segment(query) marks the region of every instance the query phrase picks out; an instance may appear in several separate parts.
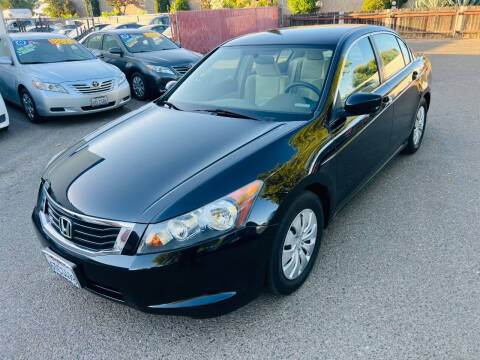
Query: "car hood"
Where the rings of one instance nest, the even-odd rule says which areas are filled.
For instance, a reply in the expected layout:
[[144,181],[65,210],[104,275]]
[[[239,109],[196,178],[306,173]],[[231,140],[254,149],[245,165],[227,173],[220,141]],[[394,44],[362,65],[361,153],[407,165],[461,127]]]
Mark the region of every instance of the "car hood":
[[181,48],[177,48],[179,49],[174,49],[159,51],[140,53],[135,53],[135,57],[139,58],[148,63],[159,65],[181,65],[195,63],[200,59],[200,56],[188,50]]
[[42,81],[56,83],[104,78],[109,77],[113,77],[119,74],[119,70],[108,64],[98,59],[91,59],[93,60],[66,62],[56,63],[23,65],[23,70],[31,75],[35,79]]
[[206,168],[252,141],[281,125],[282,123],[222,117],[208,114],[177,111],[159,107],[153,103],[148,105],[136,114],[92,134],[54,160],[45,171],[43,178],[50,182],[50,195],[62,206],[74,212],[106,219],[143,223],[149,222],[156,211],[152,206],[165,195]]

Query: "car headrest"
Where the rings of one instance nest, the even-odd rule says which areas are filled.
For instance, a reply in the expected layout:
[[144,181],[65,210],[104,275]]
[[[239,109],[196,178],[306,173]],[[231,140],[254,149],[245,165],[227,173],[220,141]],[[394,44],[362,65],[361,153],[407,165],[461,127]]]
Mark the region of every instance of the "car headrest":
[[255,69],[258,75],[265,76],[274,76],[279,75],[279,71],[276,65],[274,57],[271,55],[260,55],[255,58]]

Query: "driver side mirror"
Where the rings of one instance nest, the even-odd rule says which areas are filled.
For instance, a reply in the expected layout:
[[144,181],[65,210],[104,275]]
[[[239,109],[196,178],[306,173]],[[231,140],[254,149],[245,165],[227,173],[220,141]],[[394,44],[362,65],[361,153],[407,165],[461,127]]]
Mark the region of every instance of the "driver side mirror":
[[7,57],[0,57],[0,65],[12,65],[13,63],[11,59]]
[[374,113],[378,111],[381,107],[382,103],[382,96],[377,94],[359,92],[351,95],[347,98],[344,107],[346,112],[350,115],[362,115]]
[[114,48],[109,49],[109,53],[111,54],[123,56],[123,50],[121,48],[117,47],[112,47]]
[[169,81],[165,86],[165,90],[167,91],[171,89],[177,82],[178,81],[171,80],[173,81]]

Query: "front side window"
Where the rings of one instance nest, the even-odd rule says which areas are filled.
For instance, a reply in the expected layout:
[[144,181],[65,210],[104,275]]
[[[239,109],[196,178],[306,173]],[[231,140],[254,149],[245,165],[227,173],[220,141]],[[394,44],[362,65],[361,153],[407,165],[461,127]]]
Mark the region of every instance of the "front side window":
[[381,59],[383,63],[383,73],[385,80],[389,79],[393,75],[400,70],[405,66],[404,60],[398,43],[396,40],[395,36],[388,34],[378,34],[373,36],[374,43],[377,49],[380,54]]
[[10,59],[11,59],[11,55],[9,46],[8,42],[4,39],[0,39],[0,57],[6,57]]
[[341,74],[341,78],[339,86],[337,101],[337,107],[343,107],[348,96],[356,92],[370,92],[380,84],[378,68],[374,52],[370,42],[368,38],[363,38],[354,44],[350,49],[345,60],[343,69]]
[[107,35],[104,35],[102,48],[103,50],[108,51],[113,48],[118,48],[119,46],[119,45],[116,39],[111,35],[105,34]]
[[186,111],[218,109],[239,113],[255,118],[270,120],[287,120],[310,119],[320,100],[333,52],[333,48],[287,45],[260,45],[256,46],[229,46],[221,47],[211,55],[177,87],[168,100]]
[[85,43],[86,47],[90,49],[94,49],[98,50],[101,48],[102,42],[102,36],[101,34],[97,34],[89,37]]
[[52,38],[48,39],[24,40],[13,40],[13,45],[19,62],[23,64],[46,63],[53,63],[71,61],[77,61],[90,60],[95,58],[86,48],[79,44],[75,40],[68,38]]
[[119,34],[119,37],[130,53],[135,53],[146,52],[159,51],[173,49],[175,49],[179,47],[174,43],[162,35],[156,32],[147,32],[143,33],[127,33]]

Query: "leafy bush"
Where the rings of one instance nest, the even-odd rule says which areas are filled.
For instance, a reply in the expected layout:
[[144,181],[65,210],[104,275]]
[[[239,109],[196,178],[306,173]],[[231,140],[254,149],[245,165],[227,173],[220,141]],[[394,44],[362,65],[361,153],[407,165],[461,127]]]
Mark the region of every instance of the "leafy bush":
[[188,0],[176,0],[171,4],[171,8],[170,10],[172,13],[176,11],[183,11],[190,10]]
[[101,12],[100,9],[100,5],[98,0],[90,0],[90,6],[92,13],[92,15],[96,17],[100,16]]
[[155,9],[156,13],[164,13],[168,12],[169,8],[169,1],[167,0],[155,0]]
[[279,3],[275,0],[258,0],[256,3],[255,7],[266,7],[277,6],[278,4]]
[[381,10],[386,8],[386,4],[385,4],[384,0],[365,0],[362,6],[362,10],[364,11],[368,11]]
[[317,9],[315,0],[288,0],[288,6],[293,14],[305,14],[314,13]]
[[110,12],[102,12],[101,15],[102,17],[106,17],[117,16],[121,14],[116,10],[114,10]]

